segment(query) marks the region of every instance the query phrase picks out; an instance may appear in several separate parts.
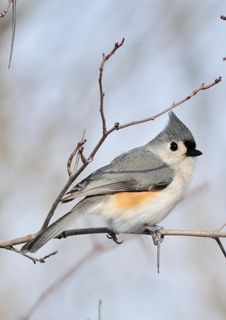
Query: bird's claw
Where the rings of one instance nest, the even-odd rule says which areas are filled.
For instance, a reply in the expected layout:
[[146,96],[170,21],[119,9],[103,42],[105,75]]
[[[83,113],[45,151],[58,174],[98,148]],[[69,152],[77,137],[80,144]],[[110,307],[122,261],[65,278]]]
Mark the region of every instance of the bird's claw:
[[107,238],[112,240],[117,244],[122,244],[123,242],[124,241],[119,241],[115,232],[111,231],[107,234]]
[[153,240],[154,245],[157,246],[161,244],[164,238],[164,237],[161,233],[160,231],[164,229],[163,227],[156,225],[145,225],[145,233],[151,235]]

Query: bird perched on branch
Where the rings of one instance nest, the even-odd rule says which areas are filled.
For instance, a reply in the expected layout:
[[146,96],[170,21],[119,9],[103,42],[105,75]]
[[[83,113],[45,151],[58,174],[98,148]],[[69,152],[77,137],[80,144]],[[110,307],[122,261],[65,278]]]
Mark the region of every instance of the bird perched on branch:
[[90,175],[71,189],[62,200],[63,203],[82,197],[84,198],[79,202],[66,214],[52,224],[34,239],[23,246],[22,251],[26,251],[35,252],[51,239],[55,237],[75,222],[78,217],[93,213],[98,214],[105,220],[110,228],[117,234],[123,232],[138,232],[144,229],[148,225],[155,225],[165,218],[178,202],[182,200],[190,183],[192,177],[194,166],[193,158],[202,154],[202,152],[196,149],[196,142],[191,132],[178,118],[173,112],[170,112],[168,126],[152,140],[145,145],[131,150],[122,154],[117,157],[109,164],[97,170]]

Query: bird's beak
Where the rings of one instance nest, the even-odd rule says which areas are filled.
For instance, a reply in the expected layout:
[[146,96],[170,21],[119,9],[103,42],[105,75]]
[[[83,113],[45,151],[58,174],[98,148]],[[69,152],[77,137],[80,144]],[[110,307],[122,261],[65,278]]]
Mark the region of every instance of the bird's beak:
[[202,155],[202,152],[196,149],[191,149],[187,151],[186,155],[190,157],[194,157]]

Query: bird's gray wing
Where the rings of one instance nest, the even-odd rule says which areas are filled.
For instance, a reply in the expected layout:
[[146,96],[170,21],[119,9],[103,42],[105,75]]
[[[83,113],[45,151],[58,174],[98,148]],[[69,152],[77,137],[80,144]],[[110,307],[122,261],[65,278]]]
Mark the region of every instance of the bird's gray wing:
[[71,189],[66,196],[61,201],[66,202],[78,197],[96,195],[109,194],[126,191],[130,192],[135,191],[144,191],[162,189],[168,186],[172,181],[174,174],[174,170],[167,165],[144,146],[139,148],[133,149],[117,157],[108,165],[97,170],[90,175]]

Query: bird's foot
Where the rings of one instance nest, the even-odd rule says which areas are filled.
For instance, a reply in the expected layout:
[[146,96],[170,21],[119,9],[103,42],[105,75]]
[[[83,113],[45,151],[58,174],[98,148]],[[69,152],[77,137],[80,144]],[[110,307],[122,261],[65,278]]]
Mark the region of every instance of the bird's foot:
[[160,270],[160,246],[164,238],[160,231],[164,229],[163,227],[156,225],[145,225],[145,233],[152,236],[153,242],[156,247],[157,245],[157,271],[159,274]]
[[107,238],[112,240],[117,244],[122,244],[123,242],[124,241],[119,241],[117,237],[117,235],[114,231],[110,231],[107,235]]
[[164,238],[164,237],[161,233],[160,231],[164,229],[164,228],[158,225],[145,225],[145,233],[151,235],[153,240],[154,245],[158,246],[159,245],[161,244]]

